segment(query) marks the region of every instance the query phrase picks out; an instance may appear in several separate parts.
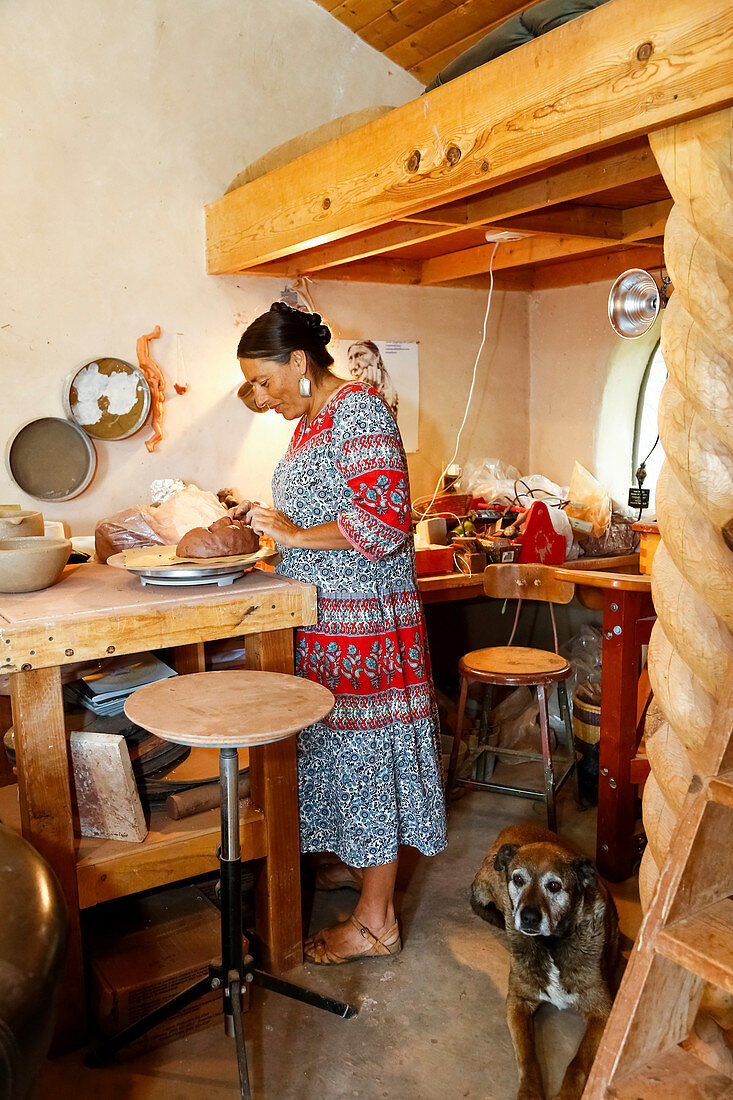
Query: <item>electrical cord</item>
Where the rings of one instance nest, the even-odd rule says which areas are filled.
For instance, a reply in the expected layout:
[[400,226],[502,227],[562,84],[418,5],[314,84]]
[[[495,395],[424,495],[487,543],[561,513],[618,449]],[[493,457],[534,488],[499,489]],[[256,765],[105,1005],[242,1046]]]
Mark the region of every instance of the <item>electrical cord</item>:
[[489,316],[494,286],[493,265],[494,259],[499,242],[495,242],[489,265],[490,285],[483,325],[482,337],[474,363],[471,384],[463,418],[457,434],[455,448],[452,456],[439,476],[430,504],[422,513],[420,518],[424,518],[430,513],[430,509],[435,501],[442,481],[445,475],[457,456],[459,448],[461,435],[466,422],[476,382],[478,364],[486,341],[488,320]]

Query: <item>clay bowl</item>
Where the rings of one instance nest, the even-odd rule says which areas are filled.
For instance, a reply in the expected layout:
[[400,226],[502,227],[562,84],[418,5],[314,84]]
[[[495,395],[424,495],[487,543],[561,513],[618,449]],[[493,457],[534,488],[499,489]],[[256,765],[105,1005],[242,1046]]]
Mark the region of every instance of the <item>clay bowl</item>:
[[70,540],[37,536],[6,539],[0,539],[0,593],[23,593],[45,589],[58,581],[68,560],[72,548]]
[[37,511],[26,511],[6,509],[0,509],[0,540],[29,536],[44,536],[44,523],[42,513]]

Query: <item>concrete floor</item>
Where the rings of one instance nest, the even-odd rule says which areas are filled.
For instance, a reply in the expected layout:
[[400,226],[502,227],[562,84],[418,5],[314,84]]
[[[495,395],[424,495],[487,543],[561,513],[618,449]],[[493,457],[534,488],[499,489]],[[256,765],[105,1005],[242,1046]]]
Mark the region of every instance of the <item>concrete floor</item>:
[[[418,1100],[514,1100],[518,1079],[503,1010],[509,963],[504,937],[472,913],[468,898],[470,882],[488,846],[503,826],[518,821],[544,822],[544,806],[523,800],[473,791],[451,805],[448,849],[435,859],[405,858],[400,870],[398,906],[405,949],[399,956],[329,968],[307,965],[290,972],[291,980],[360,1006],[358,1018],[346,1021],[257,988],[245,1021],[253,1094],[256,1100],[341,1100],[345,1098]],[[65,1100],[100,1096],[107,1100],[180,1100],[232,1098],[238,1095],[234,1046],[217,1026],[111,1067],[88,1071],[77,1053],[52,1061],[44,1070],[37,1096]],[[583,1022],[571,1011],[559,1012],[546,1005],[538,1015],[537,1044],[546,1079],[547,1096],[553,1096],[580,1038]],[[566,792],[560,802],[560,829],[591,856],[594,848],[595,811],[578,812]],[[317,929],[350,912],[355,894],[343,890],[315,895],[312,929]],[[641,920],[635,878],[614,889],[623,932],[632,939]]]

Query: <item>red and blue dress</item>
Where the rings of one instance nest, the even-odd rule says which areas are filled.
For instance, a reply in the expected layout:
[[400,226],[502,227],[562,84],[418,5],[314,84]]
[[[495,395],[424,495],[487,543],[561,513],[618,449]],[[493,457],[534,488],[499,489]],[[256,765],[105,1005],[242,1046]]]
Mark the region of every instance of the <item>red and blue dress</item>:
[[338,551],[279,547],[283,557],[278,572],[318,586],[318,625],[297,630],[296,673],[326,686],[335,694],[336,705],[325,719],[301,731],[298,750],[301,850],[333,852],[351,866],[380,865],[397,858],[399,844],[410,845],[431,856],[444,848],[446,842],[438,725],[427,652],[424,620],[415,577],[407,465],[397,425],[381,395],[367,384],[349,383],[337,390],[309,426],[302,418],[273,477],[273,504],[302,528],[335,521],[351,547]]

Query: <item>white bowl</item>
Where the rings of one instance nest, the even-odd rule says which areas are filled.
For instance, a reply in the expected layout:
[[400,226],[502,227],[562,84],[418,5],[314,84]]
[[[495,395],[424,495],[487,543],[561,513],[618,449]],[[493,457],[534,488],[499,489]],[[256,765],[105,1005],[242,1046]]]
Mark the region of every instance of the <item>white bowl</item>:
[[40,590],[49,587],[58,581],[68,560],[72,548],[70,540],[35,536],[0,540],[0,593],[22,593]]

